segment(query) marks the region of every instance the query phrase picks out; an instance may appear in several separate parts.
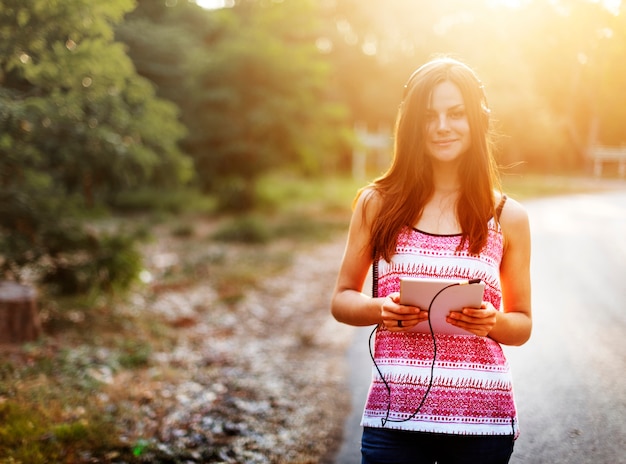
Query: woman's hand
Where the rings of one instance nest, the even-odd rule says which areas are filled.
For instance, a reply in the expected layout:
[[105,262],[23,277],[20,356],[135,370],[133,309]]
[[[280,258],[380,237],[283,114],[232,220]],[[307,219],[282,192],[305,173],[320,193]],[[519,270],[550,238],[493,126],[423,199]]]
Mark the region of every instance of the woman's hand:
[[480,309],[470,308],[465,308],[461,311],[451,311],[445,321],[457,327],[461,328],[479,336],[486,337],[496,325],[498,312],[491,303],[483,302]]
[[381,311],[382,325],[388,330],[394,332],[402,332],[410,330],[419,323],[427,320],[428,316],[428,312],[417,307],[411,306],[400,305],[400,294],[397,292],[391,294],[385,298],[381,307]]

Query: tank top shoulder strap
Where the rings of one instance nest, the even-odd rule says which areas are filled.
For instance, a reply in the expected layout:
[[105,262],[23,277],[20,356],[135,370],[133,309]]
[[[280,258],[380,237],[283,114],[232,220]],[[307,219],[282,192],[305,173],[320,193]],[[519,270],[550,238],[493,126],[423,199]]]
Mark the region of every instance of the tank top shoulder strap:
[[502,196],[496,210],[495,220],[499,222],[502,211],[507,198],[506,194],[502,194]]
[[376,258],[376,252],[373,253],[372,274],[372,297],[376,298],[377,296],[378,298],[378,261]]

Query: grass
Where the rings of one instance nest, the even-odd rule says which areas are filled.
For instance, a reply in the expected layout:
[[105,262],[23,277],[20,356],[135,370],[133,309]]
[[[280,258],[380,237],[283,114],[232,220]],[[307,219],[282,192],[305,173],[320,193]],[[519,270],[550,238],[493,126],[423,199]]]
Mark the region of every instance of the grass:
[[[108,386],[124,373],[130,378],[153,367],[152,353],[170,351],[177,343],[177,330],[163,319],[141,317],[141,311],[128,311],[129,300],[102,295],[60,300],[48,299],[44,293],[39,303],[46,335],[38,342],[7,350],[0,359],[0,464],[17,463],[37,464],[51,462],[140,462],[152,445],[147,437],[120,440],[124,432],[125,408],[112,403],[118,396],[105,401]],[[199,282],[214,289],[221,304],[234,305],[263,278],[279,272],[288,266],[297,247],[314,245],[346,231],[355,192],[366,182],[335,178],[308,180],[285,174],[274,174],[259,182],[260,208],[251,215],[241,217],[213,216],[210,200],[191,199],[185,195],[186,208],[166,203],[167,216],[157,212],[158,219],[137,216],[132,219],[154,239],[146,244],[145,256],[163,251],[150,248],[161,242],[167,246],[166,251],[179,258],[151,271],[152,284],[133,290],[129,296],[141,294],[145,305],[158,296],[159,292],[185,289]],[[504,191],[519,199],[600,189],[596,183],[582,182],[578,179],[526,175],[510,176],[504,178]],[[137,204],[127,199],[128,210]],[[150,201],[147,194],[142,202]]]
[[[91,454],[96,450],[110,450],[115,448],[116,444],[107,439],[114,436],[112,424],[95,415],[91,414],[85,409],[81,409],[80,417],[67,418],[63,423],[54,424],[51,420],[51,415],[58,413],[59,405],[54,403],[42,404],[21,404],[11,401],[7,401],[0,405],[0,442],[3,449],[10,449],[12,456],[0,462],[21,462],[26,463],[49,462],[77,462],[82,450],[89,450]],[[36,439],[37,445],[32,445]],[[82,455],[87,456],[83,451]]]
[[[80,462],[78,455],[98,457],[120,446],[115,431],[115,419],[100,409],[95,394],[98,390],[98,382],[84,374],[85,359],[73,358],[65,350],[54,355],[44,354],[32,349],[21,363],[4,361],[3,384],[0,406],[0,462],[44,463],[51,462]],[[8,365],[12,375],[6,375]]]
[[170,339],[154,329],[150,321],[142,321],[140,317],[118,314],[114,308],[122,302],[111,297],[95,301],[90,298],[68,298],[51,302],[43,295],[40,306],[46,334],[37,342],[10,349],[5,348],[0,366],[0,463],[49,463],[110,462],[107,457],[113,453],[127,462],[133,462],[131,445],[120,440],[120,423],[123,419],[123,411],[106,402],[105,388],[122,372],[142,370],[150,364],[150,356],[154,348],[166,349]]

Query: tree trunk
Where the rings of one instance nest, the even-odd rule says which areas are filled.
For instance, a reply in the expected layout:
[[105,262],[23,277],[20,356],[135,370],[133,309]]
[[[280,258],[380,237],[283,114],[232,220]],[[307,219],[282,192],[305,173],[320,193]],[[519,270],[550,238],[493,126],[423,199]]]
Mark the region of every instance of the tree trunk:
[[30,341],[35,341],[39,336],[41,332],[41,327],[37,308],[36,293],[33,288],[10,281],[0,281],[0,344],[19,344]]

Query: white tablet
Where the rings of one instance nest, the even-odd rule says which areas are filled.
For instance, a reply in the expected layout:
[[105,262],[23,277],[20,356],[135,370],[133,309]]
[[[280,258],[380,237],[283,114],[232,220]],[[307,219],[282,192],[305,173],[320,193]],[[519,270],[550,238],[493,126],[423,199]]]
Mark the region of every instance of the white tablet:
[[[447,323],[446,318],[451,311],[460,311],[464,308],[481,308],[485,286],[484,282],[470,283],[466,280],[435,279],[430,278],[401,277],[400,282],[400,304],[415,306],[427,311],[432,302],[430,318],[434,333],[455,334],[467,335],[472,333]],[[418,324],[409,331],[413,332],[430,333],[430,328],[427,320]]]

